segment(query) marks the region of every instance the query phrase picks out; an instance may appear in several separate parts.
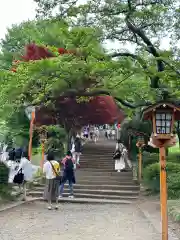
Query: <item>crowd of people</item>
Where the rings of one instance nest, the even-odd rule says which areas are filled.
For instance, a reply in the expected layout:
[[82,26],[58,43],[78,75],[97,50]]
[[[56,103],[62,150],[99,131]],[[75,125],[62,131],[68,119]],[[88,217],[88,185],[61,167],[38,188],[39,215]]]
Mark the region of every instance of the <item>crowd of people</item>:
[[33,180],[33,176],[37,168],[34,168],[32,164],[29,160],[28,153],[27,149],[19,148],[13,148],[9,150],[7,150],[7,145],[4,145],[1,152],[0,161],[4,163],[9,169],[9,177],[8,182],[11,184],[16,184],[18,185],[20,190],[23,194],[23,200],[26,200],[26,190],[27,182],[29,182]]
[[[80,168],[80,157],[83,151],[83,147],[84,139],[91,141],[97,142],[99,138],[99,128],[97,127],[88,126],[83,129],[82,134],[77,134],[75,138],[72,138],[71,145],[71,149],[69,150],[64,158],[60,160],[56,160],[55,156],[52,150],[47,153],[47,158],[45,164],[44,162],[43,170],[46,180],[46,185],[44,193],[44,197],[48,202],[48,209],[51,210],[52,208],[52,202],[55,201],[56,202],[55,209],[58,209],[58,200],[63,197],[64,186],[66,182],[68,182],[69,188],[69,198],[74,198],[73,186],[76,182],[75,175],[76,168]],[[33,176],[32,164],[29,160],[27,151],[19,148],[20,149],[13,149],[7,153],[5,150],[1,155],[1,160],[6,158],[10,161],[15,163],[14,167],[11,166],[11,171],[14,171],[14,175],[10,174],[12,176],[10,182],[17,184],[23,188],[24,200],[26,197],[26,183],[32,180]],[[127,168],[133,168],[128,156],[128,151],[124,145],[118,140],[117,140],[113,157],[115,161],[115,170],[118,172],[126,171]],[[116,139],[116,133],[114,129],[101,129],[105,131],[105,137]]]
[[115,140],[116,138],[116,131],[113,127],[112,129],[109,128],[105,130],[105,138]]
[[99,139],[100,134],[99,127],[95,126],[91,126],[87,125],[89,126],[84,127],[82,134],[82,138],[83,137],[90,140],[95,142],[96,143]]

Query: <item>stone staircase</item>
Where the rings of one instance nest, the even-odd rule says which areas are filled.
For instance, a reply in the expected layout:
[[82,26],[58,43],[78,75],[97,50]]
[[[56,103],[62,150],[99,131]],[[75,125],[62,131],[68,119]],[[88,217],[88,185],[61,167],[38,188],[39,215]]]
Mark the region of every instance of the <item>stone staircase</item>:
[[[76,183],[78,183],[74,185],[74,192],[75,198],[73,199],[68,198],[68,185],[66,184],[64,192],[64,197],[60,201],[82,202],[103,203],[131,203],[138,198],[140,186],[132,180],[132,171],[130,170],[126,172],[117,173],[114,169],[114,161],[112,158],[115,143],[107,141],[102,141],[98,144],[90,143],[84,146],[84,150],[80,160],[81,168],[76,170]],[[30,191],[29,195],[33,197],[42,197],[43,190],[44,186],[41,184],[37,184],[34,190]]]

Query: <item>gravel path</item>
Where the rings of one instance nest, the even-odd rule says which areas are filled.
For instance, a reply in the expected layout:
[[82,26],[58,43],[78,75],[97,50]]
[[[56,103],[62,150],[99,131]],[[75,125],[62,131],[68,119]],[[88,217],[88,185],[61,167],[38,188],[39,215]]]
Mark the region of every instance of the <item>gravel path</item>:
[[51,240],[57,240],[61,239],[66,240],[94,240],[92,239],[101,240],[131,240],[129,239],[138,240],[159,240],[160,236],[154,228],[135,205],[99,205],[77,204],[62,204],[58,211],[53,210],[49,211],[45,208],[47,204],[38,202],[24,205],[8,211],[0,213],[0,239],[3,240]]

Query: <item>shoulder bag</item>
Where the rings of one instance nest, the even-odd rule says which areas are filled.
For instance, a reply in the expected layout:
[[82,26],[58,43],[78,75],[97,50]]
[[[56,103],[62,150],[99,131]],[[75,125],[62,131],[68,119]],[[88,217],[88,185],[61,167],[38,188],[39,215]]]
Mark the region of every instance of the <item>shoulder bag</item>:
[[56,176],[56,178],[55,179],[61,182],[62,178],[59,172],[58,174],[54,167],[52,163],[50,162],[52,168]]

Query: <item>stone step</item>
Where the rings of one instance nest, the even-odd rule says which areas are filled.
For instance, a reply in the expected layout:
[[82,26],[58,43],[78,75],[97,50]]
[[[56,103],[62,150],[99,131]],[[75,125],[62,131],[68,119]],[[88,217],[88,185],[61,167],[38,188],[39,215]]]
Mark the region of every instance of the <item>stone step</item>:
[[93,168],[93,169],[95,168],[98,169],[96,168],[101,169],[103,170],[108,169],[113,171],[115,167],[114,164],[105,165],[103,164],[97,164],[85,163],[81,163],[80,161],[80,167],[81,169],[86,168]]
[[80,167],[78,168],[83,169],[93,169],[95,168],[100,171],[108,170],[109,169],[110,171],[114,171],[115,169],[115,165],[113,164],[106,164],[108,165],[101,164],[97,164],[83,163],[80,162]]
[[113,169],[99,169],[96,167],[92,168],[94,167],[89,168],[91,167],[83,167],[85,168],[80,167],[82,171],[86,172],[84,171],[89,172],[89,171],[92,172],[98,172],[99,174],[99,172],[103,173],[104,172],[115,173],[117,172]]
[[113,163],[116,161],[111,157],[113,156],[110,157],[103,158],[95,157],[88,157],[90,158],[84,157],[80,157],[80,161],[83,162],[96,163],[100,162],[101,163],[110,163],[108,162]]
[[116,185],[120,184],[123,185],[139,185],[139,184],[131,180],[130,182],[130,180],[128,181],[118,180],[120,179],[116,180],[112,179],[110,180],[94,179],[96,180],[92,179],[87,180],[76,178],[78,183],[79,184],[86,185],[90,184],[91,185]]
[[96,169],[101,169],[101,171],[106,172],[111,172],[115,171],[113,167],[107,167],[93,166],[90,167],[86,166],[82,166],[84,165],[80,166],[82,170],[84,169],[88,169],[88,168],[92,170],[93,168],[96,172],[98,170]]
[[86,180],[87,181],[92,182],[92,181],[96,182],[100,182],[104,183],[105,181],[109,183],[112,181],[118,181],[119,183],[126,182],[131,182],[133,181],[133,177],[132,176],[128,177],[130,176],[119,176],[121,177],[113,176],[89,176],[83,175],[85,176],[81,175],[82,176],[78,175],[77,174],[76,179],[77,182]]
[[[82,194],[87,194],[104,195],[109,195],[113,196],[111,195],[120,196],[137,196],[139,195],[139,191],[133,190],[134,191],[128,190],[113,190],[105,189],[107,190],[103,189],[82,189],[76,188],[74,192],[75,196],[77,194],[84,193]],[[40,192],[42,195],[43,191],[43,189],[42,187],[42,191],[35,191],[37,190],[30,191],[31,195],[35,192]],[[64,190],[65,193],[68,193],[70,189],[66,188]]]
[[[136,182],[132,180],[126,179],[128,180],[116,179],[104,179],[104,180],[100,178],[93,179],[93,178],[88,179],[80,178],[76,177],[77,184],[86,185],[120,185],[118,184],[123,185],[134,185],[138,186],[140,185]],[[34,186],[41,186],[43,185],[39,183],[35,183]]]
[[[80,194],[75,194],[75,197],[80,198],[89,198],[94,199],[92,198],[99,199],[112,199],[116,200],[114,199],[119,200],[127,200],[127,199],[132,201],[133,200],[137,200],[138,198],[138,196],[122,196],[110,195],[106,195],[102,194],[104,195],[90,194],[84,194],[78,193]],[[69,195],[69,193],[64,193],[63,196],[68,197]]]
[[83,154],[83,151],[81,157],[85,157],[89,158],[93,157],[94,158],[102,158],[111,157],[111,159],[114,153],[114,151],[107,153],[90,152],[88,153],[89,152],[84,152]]
[[115,160],[111,158],[104,159],[94,158],[86,159],[88,158],[80,158],[80,163],[94,163],[109,164],[107,163],[115,164]]
[[100,169],[85,168],[83,169],[78,169],[76,172],[76,174],[80,175],[83,174],[85,176],[90,176],[88,175],[92,176],[96,175],[105,176],[120,176],[118,177],[125,176],[132,176],[132,171],[120,172],[114,171],[116,170],[112,171],[107,170],[103,171]]
[[[88,198],[80,198],[82,197],[76,198],[76,197],[72,199],[67,197],[64,197],[60,199],[59,202],[66,203],[75,203],[88,204],[86,203],[93,204],[130,204],[133,202],[129,200],[121,200],[107,199],[103,199],[93,198],[95,199],[90,198],[86,197]],[[40,197],[35,200],[39,201],[37,200],[41,201],[43,201],[45,200],[41,197]]]
[[110,183],[112,181],[117,181],[121,183],[122,182],[132,182],[133,180],[133,179],[132,175],[110,175],[98,174],[94,175],[96,174],[81,173],[77,173],[75,174],[77,182],[79,181],[83,181],[86,180],[84,181],[103,182],[101,183],[105,182],[105,181]]
[[85,166],[83,165],[94,166],[106,166],[104,167],[109,166],[113,166],[114,168],[115,164],[115,163],[110,161],[108,162],[109,161],[105,162],[97,162],[83,161],[80,160],[80,165]]
[[88,152],[90,153],[86,152],[82,153],[81,157],[86,157],[84,156],[88,157],[92,157],[90,156],[97,157],[101,157],[99,158],[108,157],[106,156],[111,157],[112,157],[114,153],[114,151],[106,153],[94,152]]
[[93,168],[93,166],[100,167],[115,167],[115,163],[113,162],[101,162],[103,163],[99,162],[89,162],[81,161],[80,159],[80,165],[83,166],[88,166],[89,169],[92,165]]
[[99,146],[94,147],[96,148],[92,147],[86,147],[88,146],[85,147],[84,145],[83,152],[84,153],[89,153],[87,154],[91,153],[102,154],[108,153],[106,154],[113,152],[111,151],[115,151],[115,146],[113,147],[99,148]]
[[[137,185],[120,185],[122,184],[116,185],[106,185],[100,184],[102,185],[97,185],[85,184],[87,185],[79,184],[80,183],[74,185],[74,187],[75,191],[77,189],[81,190],[82,189],[89,191],[87,190],[97,190],[95,189],[102,190],[126,190],[137,191],[141,188]],[[43,190],[44,186],[37,186],[36,189],[39,190]],[[68,184],[65,184],[65,188],[68,188]]]
[[116,160],[112,159],[112,157],[110,158],[84,158],[86,157],[82,158],[84,157],[80,158],[81,163],[82,162],[95,163],[114,163],[115,161]]

